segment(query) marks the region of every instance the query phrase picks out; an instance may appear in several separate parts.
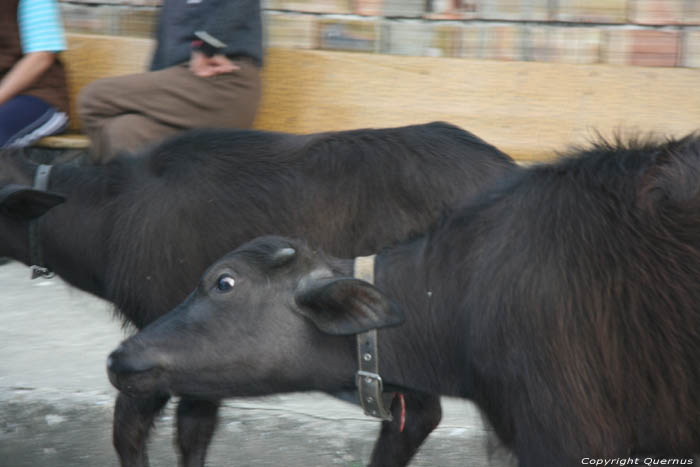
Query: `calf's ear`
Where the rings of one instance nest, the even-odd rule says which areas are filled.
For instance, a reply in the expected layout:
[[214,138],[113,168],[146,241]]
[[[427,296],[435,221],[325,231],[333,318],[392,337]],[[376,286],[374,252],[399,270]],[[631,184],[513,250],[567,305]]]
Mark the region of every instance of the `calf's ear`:
[[351,278],[318,279],[301,288],[297,293],[295,297],[299,313],[313,321],[322,332],[333,335],[352,335],[364,332],[372,329],[396,325],[404,321],[403,313],[393,302],[374,286],[358,279]]
[[39,217],[55,206],[62,203],[66,200],[65,196],[57,193],[37,190],[21,185],[8,185],[0,188],[0,213],[22,220],[30,220]]

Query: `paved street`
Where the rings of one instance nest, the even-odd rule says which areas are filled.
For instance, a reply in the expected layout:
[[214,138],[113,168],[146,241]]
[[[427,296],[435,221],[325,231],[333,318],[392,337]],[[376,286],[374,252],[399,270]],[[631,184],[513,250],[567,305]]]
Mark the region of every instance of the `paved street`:
[[[0,268],[0,466],[12,467],[117,466],[117,460],[111,445],[111,419],[115,392],[107,380],[104,363],[106,356],[128,332],[122,330],[120,321],[113,318],[108,304],[69,287],[58,279],[29,281],[29,269],[15,262]],[[210,450],[208,466],[338,466],[358,467],[367,464],[379,423],[362,415],[360,408],[317,393],[227,401],[222,409],[220,425]],[[444,399],[444,420],[420,450],[410,466],[503,467],[512,465],[506,453],[498,449],[489,456],[489,439],[478,415],[471,404],[460,400]],[[152,466],[175,466],[176,458],[172,443],[173,408],[171,403],[157,422],[150,449]]]

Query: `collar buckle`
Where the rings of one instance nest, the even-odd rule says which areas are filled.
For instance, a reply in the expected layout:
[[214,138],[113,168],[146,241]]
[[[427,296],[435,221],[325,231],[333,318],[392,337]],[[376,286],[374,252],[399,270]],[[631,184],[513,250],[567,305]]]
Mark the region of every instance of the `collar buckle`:
[[[39,228],[40,218],[30,221],[29,226],[29,252],[31,265],[31,280],[41,277],[45,279],[50,279],[56,274],[44,265]],[[37,168],[34,180],[33,188],[39,190],[46,191],[48,188],[50,175],[52,166],[43,164]]]
[[41,277],[45,279],[50,279],[54,277],[55,273],[47,268],[36,265],[33,265],[30,267],[31,271],[31,279],[33,280]]
[[[356,335],[357,346],[358,368],[356,375],[356,383],[360,398],[361,405],[366,415],[388,421],[392,421],[391,407],[393,394],[383,394],[383,382],[379,374],[378,348],[377,329],[373,329]],[[375,255],[367,257],[359,257],[354,260],[354,276],[373,284],[374,280],[374,267]]]
[[387,404],[385,399],[388,399],[388,404],[390,407],[393,395],[383,395],[383,382],[380,376],[375,373],[360,370],[356,374],[356,382],[362,407],[364,411],[365,415],[372,416],[383,420],[392,421],[391,411],[386,408]]

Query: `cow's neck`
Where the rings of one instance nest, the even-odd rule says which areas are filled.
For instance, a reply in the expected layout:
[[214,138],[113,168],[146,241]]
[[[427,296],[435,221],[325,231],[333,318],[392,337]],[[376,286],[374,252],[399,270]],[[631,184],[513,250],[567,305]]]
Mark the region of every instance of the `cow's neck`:
[[[109,233],[105,226],[105,220],[109,215],[106,209],[106,182],[109,168],[81,167],[66,165],[58,165],[53,168],[48,190],[61,193],[67,196],[66,202],[50,210],[38,222],[43,262],[64,280],[76,287],[100,297],[104,296],[104,279],[108,253],[105,235]],[[27,254],[26,263],[30,262]]]
[[380,374],[386,382],[431,393],[464,397],[469,395],[466,340],[468,332],[467,316],[455,303],[445,297],[447,290],[445,283],[448,278],[442,274],[436,275],[435,265],[428,264],[425,239],[420,239],[386,251],[377,257],[376,282],[378,288],[402,307],[406,317],[405,323],[396,327],[379,330],[379,354]]

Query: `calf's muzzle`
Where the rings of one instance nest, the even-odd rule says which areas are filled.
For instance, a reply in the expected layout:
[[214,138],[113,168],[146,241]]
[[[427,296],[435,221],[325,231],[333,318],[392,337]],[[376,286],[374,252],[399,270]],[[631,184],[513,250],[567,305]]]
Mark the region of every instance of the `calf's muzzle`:
[[145,392],[149,393],[165,391],[161,376],[164,372],[162,359],[158,358],[156,353],[145,351],[128,351],[123,344],[110,354],[107,360],[107,370],[110,381],[116,388],[123,392],[136,394]]

